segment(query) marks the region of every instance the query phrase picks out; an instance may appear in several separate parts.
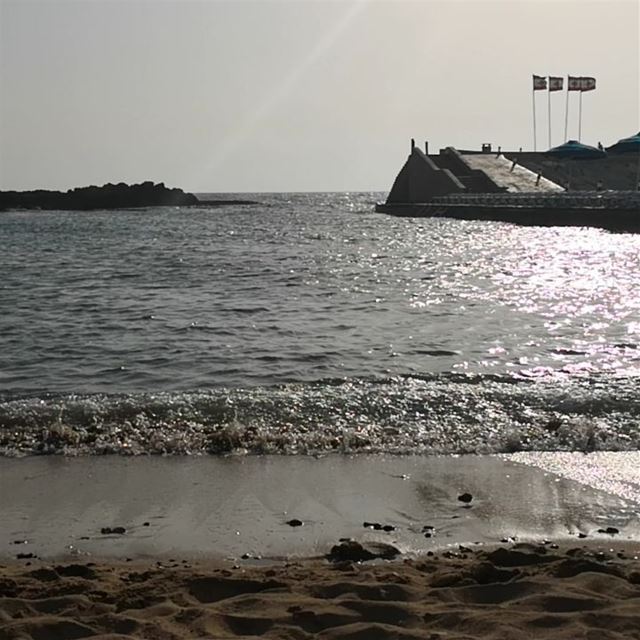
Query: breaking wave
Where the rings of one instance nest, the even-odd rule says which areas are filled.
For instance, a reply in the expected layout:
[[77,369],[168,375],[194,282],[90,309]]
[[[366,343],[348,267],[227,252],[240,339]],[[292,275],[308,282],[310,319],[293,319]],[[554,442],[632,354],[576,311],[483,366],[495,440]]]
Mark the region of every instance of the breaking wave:
[[634,378],[601,377],[530,380],[491,375],[434,374],[385,378],[329,379],[318,382],[249,388],[220,388],[182,392],[123,394],[0,396],[0,454],[7,456],[42,454],[84,455],[107,454],[139,455],[150,454],[309,454],[375,452],[448,454],[509,452],[535,450],[640,450],[640,395]]

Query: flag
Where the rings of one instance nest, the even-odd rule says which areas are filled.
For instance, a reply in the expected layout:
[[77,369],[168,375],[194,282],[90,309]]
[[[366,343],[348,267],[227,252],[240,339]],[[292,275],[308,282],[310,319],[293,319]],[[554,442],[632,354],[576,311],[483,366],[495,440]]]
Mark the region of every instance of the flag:
[[591,77],[580,77],[581,85],[580,90],[584,92],[584,91],[588,91],[595,90],[596,86],[596,82],[595,78]]
[[555,91],[561,91],[563,88],[563,77],[556,77],[548,76],[548,89],[550,92]]
[[576,77],[568,76],[568,84],[567,91],[582,91],[582,77]]
[[547,82],[546,77],[542,76],[533,75],[533,90],[547,90]]

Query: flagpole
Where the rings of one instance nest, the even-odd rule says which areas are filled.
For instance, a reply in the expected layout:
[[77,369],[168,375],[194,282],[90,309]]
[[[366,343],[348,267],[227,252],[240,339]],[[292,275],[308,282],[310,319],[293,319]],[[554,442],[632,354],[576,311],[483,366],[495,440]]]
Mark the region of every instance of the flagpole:
[[536,125],[536,121],[535,98],[535,87],[534,85],[532,92],[533,115],[533,128],[534,148],[534,152],[537,151]]
[[548,92],[548,148],[551,148],[551,108],[550,95],[551,91],[550,89],[550,85],[549,83]]
[[580,93],[579,108],[579,124],[578,141],[581,141],[581,134],[582,114],[582,98],[583,92],[581,89]]
[[567,77],[567,91],[566,95],[565,116],[565,125],[564,138],[564,142],[567,142],[568,138],[568,117],[569,91],[569,85],[568,78],[570,77]]

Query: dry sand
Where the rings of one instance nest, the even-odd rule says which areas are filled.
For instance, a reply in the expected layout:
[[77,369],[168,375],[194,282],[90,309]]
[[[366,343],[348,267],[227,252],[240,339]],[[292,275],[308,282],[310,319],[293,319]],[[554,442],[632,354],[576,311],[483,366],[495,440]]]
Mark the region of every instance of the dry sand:
[[128,638],[164,639],[257,637],[299,639],[307,638],[364,639],[444,638],[453,639],[591,638],[600,640],[640,638],[640,545],[610,545],[613,551],[597,552],[593,546],[558,549],[540,545],[517,544],[488,550],[449,551],[422,558],[376,564],[311,560],[262,567],[224,566],[176,561],[161,563],[38,563],[4,566],[0,572],[0,639],[60,640],[89,637],[113,640]]
[[[145,638],[156,640],[239,637],[384,639],[389,638],[568,638],[640,638],[640,535],[637,474],[640,453],[587,456],[576,454],[521,456],[518,461],[490,456],[443,458],[373,456],[313,458],[92,459],[36,458],[0,461],[0,640],[63,640],[90,637],[106,639]],[[390,561],[329,561],[322,556],[343,536],[370,544],[390,544],[400,552]],[[124,533],[101,533],[101,528],[123,526]],[[389,531],[364,526],[364,521],[388,525]],[[470,504],[457,499],[464,490],[473,494]],[[620,530],[610,535],[598,530],[608,527]],[[286,523],[299,517],[301,527]],[[516,539],[500,544],[506,535]]]

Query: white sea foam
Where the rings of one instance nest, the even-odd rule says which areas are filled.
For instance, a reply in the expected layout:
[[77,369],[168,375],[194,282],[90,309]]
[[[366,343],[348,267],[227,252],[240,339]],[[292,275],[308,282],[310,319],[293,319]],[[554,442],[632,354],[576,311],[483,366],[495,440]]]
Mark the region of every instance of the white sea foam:
[[427,376],[374,379],[327,380],[312,384],[121,395],[56,396],[13,399],[0,403],[0,453],[11,455],[42,453],[89,454],[199,454],[258,453],[313,454],[330,452],[447,453],[491,453],[540,450],[564,451],[631,450],[640,448],[640,401],[635,384],[618,380],[615,397],[610,394],[611,381],[598,387],[589,380],[571,379],[563,381],[524,381],[503,377],[444,374]]

